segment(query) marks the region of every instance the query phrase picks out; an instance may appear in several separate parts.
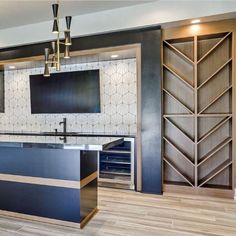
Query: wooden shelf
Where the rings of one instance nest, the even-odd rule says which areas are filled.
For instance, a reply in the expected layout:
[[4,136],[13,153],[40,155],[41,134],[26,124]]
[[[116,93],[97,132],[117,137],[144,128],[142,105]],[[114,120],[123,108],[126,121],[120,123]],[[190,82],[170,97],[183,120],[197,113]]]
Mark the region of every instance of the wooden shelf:
[[192,90],[194,89],[192,85],[189,83],[176,72],[172,69],[163,63],[163,67],[165,68],[177,78],[184,84],[189,88]]
[[221,97],[232,88],[232,85],[230,86],[225,89],[223,90],[225,91],[223,91],[216,97],[206,106],[197,114],[201,114],[208,108],[213,104]]
[[194,164],[191,159],[186,155],[188,154],[186,154],[181,150],[173,143],[171,141],[165,137],[162,138],[169,144],[180,154],[181,154],[182,157],[192,165],[194,166]]
[[164,114],[163,116],[164,118],[173,117],[190,117],[188,118],[194,117],[194,114]]
[[229,33],[227,33],[216,45],[215,43],[215,47],[214,45],[203,57],[202,55],[202,59],[201,57],[197,62],[197,64],[198,64],[212,52],[223,42],[224,42],[224,41],[228,36],[232,34],[230,31]]
[[176,166],[168,160],[166,159],[168,158],[164,157],[164,161],[174,170],[177,172],[175,173],[178,173],[189,185],[193,187],[194,186],[192,182],[187,178],[189,177],[187,177],[182,173],[177,169],[179,168],[176,168]]
[[232,164],[232,161],[231,160],[227,160],[224,162],[212,171],[206,176],[199,181],[199,183],[198,187],[200,187],[204,185],[204,184],[208,182],[220,173],[225,169]]
[[215,72],[203,82],[199,85],[197,89],[199,89],[208,82],[215,76],[227,65],[231,62],[232,62],[232,58],[231,58],[225,63]]
[[131,175],[129,170],[128,172],[127,170],[127,172],[123,170],[122,171],[120,170],[115,169],[112,169],[108,170],[100,170],[100,174],[104,174],[115,175],[121,175],[130,176]]
[[103,153],[116,153],[119,154],[117,153],[122,154],[130,154],[131,152],[132,151],[120,150],[114,150],[110,149],[108,150],[104,150],[100,152]]
[[163,112],[163,142],[165,146],[163,152],[164,172],[164,184],[169,183],[176,186],[180,185],[185,188],[196,193],[205,191],[207,185],[213,192],[221,188],[221,191],[228,191],[233,188],[232,184],[234,175],[234,169],[229,166],[232,165],[234,156],[234,142],[232,134],[232,129],[234,129],[233,115],[232,113],[234,105],[233,97],[234,91],[234,74],[235,68],[233,48],[233,37],[232,32],[226,32],[222,31],[206,35],[192,35],[184,38],[184,35],[175,31],[172,35],[180,35],[180,38],[172,38],[169,34],[168,39],[163,41],[163,68],[162,72]]
[[177,129],[186,137],[192,142],[194,142],[190,136],[182,130],[175,124],[170,120],[168,118],[164,117],[164,119]]
[[193,113],[190,108],[189,108],[184,104],[177,98],[172,94],[170,92],[163,88],[163,91],[173,99],[181,105],[191,114],[193,114]]
[[198,162],[198,166],[199,166],[209,159],[210,158],[219,151],[232,141],[232,138],[228,137],[230,138],[228,138],[219,144],[215,147],[209,152],[201,158],[199,164]]
[[173,50],[184,59],[188,62],[193,65],[194,63],[191,59],[184,54],[176,48],[166,41],[163,42],[167,45],[167,46]]
[[200,140],[199,138],[198,144],[200,143],[213,133],[217,130],[224,124],[231,119],[231,116],[229,116],[227,117],[218,124],[215,126],[204,135],[203,136]]
[[131,165],[131,162],[122,161],[114,160],[102,160],[99,162],[103,163],[116,164],[128,165]]
[[103,178],[99,178],[98,181],[101,182],[107,183],[122,184],[131,184],[131,181],[129,180],[123,180],[115,179]]
[[220,113],[222,114],[216,113],[211,113],[207,114],[198,114],[197,117],[227,117],[228,116],[232,117],[232,113]]

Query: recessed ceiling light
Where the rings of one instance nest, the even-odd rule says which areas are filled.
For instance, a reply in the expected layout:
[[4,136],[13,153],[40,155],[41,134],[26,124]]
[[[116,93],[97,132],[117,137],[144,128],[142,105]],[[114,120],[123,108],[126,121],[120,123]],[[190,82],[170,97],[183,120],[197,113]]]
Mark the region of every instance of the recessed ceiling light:
[[194,19],[196,20],[192,20],[191,23],[194,24],[200,23],[200,19]]
[[111,55],[111,58],[118,58],[120,56],[116,54],[113,55]]
[[16,69],[16,66],[12,65],[11,65],[7,68],[12,69]]

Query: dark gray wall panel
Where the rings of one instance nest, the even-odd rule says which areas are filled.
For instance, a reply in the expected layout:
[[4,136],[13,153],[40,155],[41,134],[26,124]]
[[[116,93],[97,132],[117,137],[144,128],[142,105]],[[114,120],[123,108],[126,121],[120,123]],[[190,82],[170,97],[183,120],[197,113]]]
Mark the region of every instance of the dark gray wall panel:
[[[142,116],[142,183],[144,192],[155,193],[160,193],[162,190],[161,169],[161,91],[161,86],[160,55],[161,31],[157,30],[154,32],[146,32],[145,39],[142,44],[142,69],[141,94],[142,98],[141,102]],[[151,43],[155,41],[155,44]]]
[[[137,43],[141,44],[141,55],[142,59],[141,72],[141,81],[142,89],[141,93],[142,105],[141,111],[142,119],[141,123],[142,127],[141,135],[142,145],[142,191],[149,193],[156,193],[160,194],[162,192],[161,167],[161,88],[161,75],[160,70],[161,66],[160,61],[160,39],[161,30],[159,26],[154,26],[154,27],[110,33],[74,38],[71,48],[72,51],[118,46]],[[44,51],[44,48],[50,46],[50,42],[36,44],[2,49],[0,51],[0,60],[5,60],[15,58],[43,55]]]

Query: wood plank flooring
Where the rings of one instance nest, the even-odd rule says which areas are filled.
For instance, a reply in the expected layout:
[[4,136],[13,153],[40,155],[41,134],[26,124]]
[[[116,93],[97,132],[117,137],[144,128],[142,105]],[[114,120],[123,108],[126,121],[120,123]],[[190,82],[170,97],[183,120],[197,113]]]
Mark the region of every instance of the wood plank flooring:
[[211,236],[215,235],[232,236],[236,236],[236,204],[235,200],[200,197],[195,197],[183,195],[172,194],[166,194],[162,196],[143,194],[130,191],[105,188],[99,188],[99,211],[86,227],[82,230],[27,221],[4,217],[0,217],[0,236],[20,236],[24,235],[41,236],[96,236],[177,236],[187,236],[206,235]]

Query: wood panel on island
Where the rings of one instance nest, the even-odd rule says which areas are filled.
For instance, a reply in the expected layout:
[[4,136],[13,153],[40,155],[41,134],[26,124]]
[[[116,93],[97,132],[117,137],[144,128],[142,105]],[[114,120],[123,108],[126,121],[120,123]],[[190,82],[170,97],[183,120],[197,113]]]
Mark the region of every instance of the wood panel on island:
[[219,191],[226,196],[232,196],[233,182],[233,137],[232,133],[233,127],[232,112],[233,80],[233,63],[232,32],[226,32],[213,34],[173,39],[163,40],[163,174],[164,190],[177,189],[182,189],[192,193],[203,194],[215,193]]

